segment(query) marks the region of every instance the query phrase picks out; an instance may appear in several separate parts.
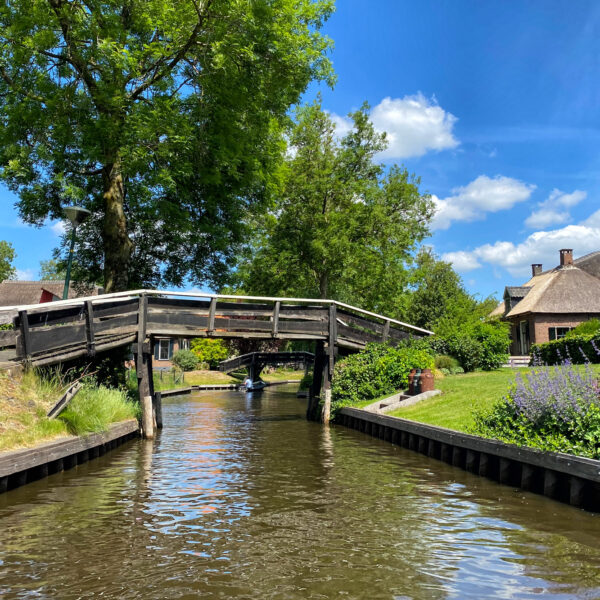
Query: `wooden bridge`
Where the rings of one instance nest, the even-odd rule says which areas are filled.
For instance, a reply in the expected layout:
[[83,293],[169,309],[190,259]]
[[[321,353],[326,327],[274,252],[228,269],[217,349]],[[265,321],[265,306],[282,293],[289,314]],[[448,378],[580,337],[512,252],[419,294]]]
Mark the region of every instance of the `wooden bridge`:
[[314,363],[315,355],[309,352],[297,351],[299,352],[254,352],[234,357],[221,362],[218,366],[219,371],[229,373],[236,371],[243,368],[247,368],[250,378],[254,381],[258,379],[262,370],[268,365],[275,365],[295,363],[307,366]]
[[[208,294],[171,291],[138,290],[37,305],[0,308],[0,323],[13,323],[13,330],[0,331],[0,348],[4,348],[2,361],[9,365],[17,362],[34,366],[52,365],[134,344],[142,408],[145,415],[143,426],[147,435],[153,435],[152,410],[148,413],[147,404],[155,399],[152,381],[152,341],[159,337],[195,338],[200,337],[257,339],[307,340],[316,342],[314,380],[308,412],[312,415],[316,405],[314,400],[324,389],[325,397],[324,421],[329,419],[329,386],[338,349],[349,352],[362,350],[368,342],[385,342],[395,345],[408,338],[428,336],[433,332],[336,301],[295,298],[279,298]],[[160,414],[157,419],[160,427]]]

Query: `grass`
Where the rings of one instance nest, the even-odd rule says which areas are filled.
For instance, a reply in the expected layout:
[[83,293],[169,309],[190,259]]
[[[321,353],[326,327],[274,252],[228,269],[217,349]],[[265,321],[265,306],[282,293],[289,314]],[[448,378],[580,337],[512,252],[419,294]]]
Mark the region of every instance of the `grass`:
[[[441,390],[442,394],[420,402],[415,405],[395,410],[389,415],[465,432],[470,430],[474,423],[474,412],[490,409],[494,403],[502,399],[514,381],[516,373],[528,373],[531,368],[513,369],[505,368],[494,371],[484,372],[476,372],[450,376],[436,381],[436,388]],[[600,365],[594,365],[594,370],[600,374]]]
[[[236,377],[219,371],[203,370],[197,370],[184,373],[182,379],[180,371],[175,377],[173,371],[165,371],[161,372],[157,371],[153,372],[155,390],[159,391],[173,389],[188,387],[195,385],[238,384],[245,378],[245,374]],[[271,372],[262,374],[261,377],[265,382],[274,382],[290,380],[300,381],[304,374],[304,370],[276,369]],[[137,383],[135,371],[131,370],[129,374],[129,387],[132,392],[136,392],[137,388]]]
[[128,400],[125,392],[87,384],[73,400],[67,409],[57,419],[49,419],[45,416],[65,390],[65,386],[58,375],[42,378],[32,370],[17,376],[10,376],[4,372],[0,372],[0,451],[34,446],[42,441],[48,441],[54,438],[104,431],[113,423],[137,416],[137,405]]

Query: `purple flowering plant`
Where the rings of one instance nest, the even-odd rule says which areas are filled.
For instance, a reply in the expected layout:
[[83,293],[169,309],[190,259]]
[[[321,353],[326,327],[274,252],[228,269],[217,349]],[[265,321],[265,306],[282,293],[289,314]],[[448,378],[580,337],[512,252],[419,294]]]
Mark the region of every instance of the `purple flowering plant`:
[[600,389],[597,377],[584,350],[579,347],[576,352],[585,364],[576,366],[572,364],[573,347],[562,356],[562,364],[555,366],[542,365],[539,353],[534,352],[532,357],[533,369],[524,375],[517,374],[515,382],[504,399],[495,405],[489,413],[476,415],[473,433],[513,443],[549,450],[576,454],[600,459]]

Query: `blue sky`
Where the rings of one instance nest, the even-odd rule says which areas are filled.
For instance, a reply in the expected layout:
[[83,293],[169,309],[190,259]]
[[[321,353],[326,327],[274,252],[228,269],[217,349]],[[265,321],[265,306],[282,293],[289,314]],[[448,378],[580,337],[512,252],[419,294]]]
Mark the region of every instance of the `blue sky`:
[[[389,132],[391,144],[382,161],[400,163],[422,178],[422,189],[432,194],[438,210],[431,237],[426,241],[441,256],[453,262],[470,291],[481,295],[500,294],[505,286],[526,280],[533,261],[554,267],[561,247],[574,247],[575,257],[600,248],[600,153],[600,2],[581,0],[498,1],[434,0],[339,0],[336,13],[325,26],[325,33],[336,42],[332,57],[338,80],[334,89],[313,85],[304,99],[309,100],[320,90],[325,108],[334,114],[342,130],[346,125],[345,115],[366,100],[373,106],[372,118],[378,128]],[[19,224],[12,195],[5,189],[0,190],[0,238],[12,241],[18,254],[16,264],[23,278],[37,277],[40,260],[49,258],[58,240],[56,224],[37,230]]]

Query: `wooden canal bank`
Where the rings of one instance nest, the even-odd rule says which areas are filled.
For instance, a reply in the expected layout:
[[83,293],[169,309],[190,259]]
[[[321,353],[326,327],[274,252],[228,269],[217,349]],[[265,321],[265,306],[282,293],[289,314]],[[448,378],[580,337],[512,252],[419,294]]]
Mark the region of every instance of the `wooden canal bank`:
[[0,453],[0,494],[7,491],[64,470],[67,470],[102,455],[129,440],[139,435],[139,426],[137,420],[129,420],[111,425],[107,432],[71,438],[64,438],[43,443],[35,447]]
[[458,467],[475,474],[515,487],[595,512],[600,512],[600,461],[571,455],[547,452],[517,446],[468,434],[398,418],[375,414],[359,409],[343,408],[335,422]]

